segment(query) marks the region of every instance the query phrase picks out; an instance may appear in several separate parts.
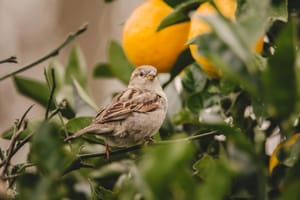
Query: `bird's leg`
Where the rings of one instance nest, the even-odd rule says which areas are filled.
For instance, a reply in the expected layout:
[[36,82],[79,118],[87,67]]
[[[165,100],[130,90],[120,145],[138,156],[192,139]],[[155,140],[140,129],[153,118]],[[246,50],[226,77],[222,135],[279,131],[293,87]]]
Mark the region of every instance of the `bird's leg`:
[[105,155],[106,153],[106,159],[109,160],[110,158],[110,148],[106,143]]
[[153,137],[150,136],[146,136],[145,138],[144,136],[144,140],[146,144],[153,144],[154,142],[154,141]]

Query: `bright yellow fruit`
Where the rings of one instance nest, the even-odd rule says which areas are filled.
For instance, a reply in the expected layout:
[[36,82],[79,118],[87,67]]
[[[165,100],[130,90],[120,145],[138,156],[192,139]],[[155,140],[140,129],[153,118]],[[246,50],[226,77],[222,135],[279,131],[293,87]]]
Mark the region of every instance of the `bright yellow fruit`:
[[281,143],[277,145],[270,158],[269,163],[269,173],[271,174],[273,170],[279,163],[279,161],[277,157],[277,153],[278,153],[280,149],[285,148],[287,149],[292,147],[298,140],[300,137],[300,133],[296,133],[287,140],[282,142]]
[[[211,4],[207,2],[208,3],[201,4],[192,16],[191,19],[191,25],[189,34],[188,38],[190,39],[196,37],[196,36],[205,34],[210,32],[212,27],[203,20],[199,19],[199,15],[212,15],[216,13],[215,8]],[[221,71],[214,66],[210,61],[199,53],[196,45],[190,45],[190,49],[193,57],[200,65],[209,78],[213,79],[221,77]],[[214,0],[215,4],[223,15],[235,22],[235,13],[237,6],[236,0]],[[263,47],[263,36],[257,43],[254,48],[256,52],[261,52]]]
[[123,40],[122,42],[125,53],[128,59],[136,66],[145,65],[147,64],[155,66],[159,72],[169,72],[171,67],[172,67],[181,51],[186,47],[185,44],[187,40],[190,24],[189,22],[182,23],[168,27],[158,32],[156,31],[162,19],[172,12],[173,9],[161,0],[147,0],[135,9],[125,23],[123,31]]

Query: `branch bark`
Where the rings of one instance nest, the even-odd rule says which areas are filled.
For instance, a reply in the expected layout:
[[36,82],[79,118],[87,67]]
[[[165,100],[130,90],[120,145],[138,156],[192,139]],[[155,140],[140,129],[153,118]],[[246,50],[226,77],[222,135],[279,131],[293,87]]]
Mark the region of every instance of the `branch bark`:
[[61,49],[62,49],[68,44],[72,41],[78,36],[87,30],[88,26],[88,24],[86,24],[80,28],[74,33],[69,34],[63,42],[56,48],[49,53],[35,61],[27,65],[22,67],[19,69],[9,73],[0,77],[0,81],[5,80],[5,79],[15,75],[31,68],[37,65],[50,58],[58,55]]

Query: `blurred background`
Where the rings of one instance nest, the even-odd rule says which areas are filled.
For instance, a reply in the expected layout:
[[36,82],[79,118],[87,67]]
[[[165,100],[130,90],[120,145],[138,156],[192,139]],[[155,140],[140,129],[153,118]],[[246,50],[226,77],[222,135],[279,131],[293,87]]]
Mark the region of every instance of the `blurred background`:
[[[88,86],[91,94],[98,106],[102,105],[106,97],[113,92],[118,91],[124,86],[117,81],[112,80],[92,79],[92,69],[96,63],[107,60],[107,49],[109,41],[113,39],[119,41],[121,40],[122,27],[126,18],[128,17],[130,13],[142,0],[132,0],[128,1],[118,0],[106,4],[103,0],[91,0],[87,1],[75,0],[53,0],[49,1],[43,0],[30,0],[22,1],[0,0],[0,60],[13,56],[17,56],[18,60],[18,64],[4,64],[0,65],[0,76],[32,62],[56,48],[65,38],[71,32],[75,32],[79,27],[85,23],[89,24],[88,30],[65,48],[61,51],[59,56],[53,58],[65,65],[71,48],[76,44],[80,46],[85,56],[88,68],[89,81]],[[14,87],[12,79],[10,78],[0,82],[0,133],[12,126],[16,119],[21,117],[25,110],[35,102],[18,94]],[[49,62],[47,59],[44,63],[20,74],[37,79],[44,80],[43,70]],[[30,119],[44,115],[44,110],[36,103],[34,107],[30,112],[28,116]],[[4,140],[0,140],[0,146],[4,149],[7,145]]]

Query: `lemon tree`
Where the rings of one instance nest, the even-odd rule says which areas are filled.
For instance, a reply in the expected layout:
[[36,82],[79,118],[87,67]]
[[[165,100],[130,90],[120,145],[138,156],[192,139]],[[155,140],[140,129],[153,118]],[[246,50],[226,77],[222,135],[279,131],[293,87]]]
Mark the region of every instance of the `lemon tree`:
[[[8,148],[0,146],[0,199],[180,199],[206,199],[210,200],[231,199],[264,199],[298,200],[300,195],[299,187],[300,147],[299,135],[300,127],[300,114],[299,32],[299,21],[300,11],[297,0],[282,1],[252,0],[235,1],[231,0],[145,0],[133,11],[124,25],[122,44],[112,41],[109,45],[107,62],[100,61],[95,65],[93,74],[95,78],[113,78],[127,84],[130,74],[136,65],[145,64],[155,65],[161,72],[170,74],[169,80],[161,83],[167,87],[170,103],[170,111],[163,125],[155,136],[153,144],[119,149],[111,149],[111,160],[106,160],[104,142],[92,133],[69,143],[64,142],[64,137],[90,124],[97,108],[88,89],[89,84],[83,55],[78,46],[72,50],[67,65],[52,61],[44,72],[45,80],[41,81],[18,75],[19,71],[26,70],[28,65],[12,73],[16,90],[21,94],[40,104],[45,110],[44,115],[32,117],[29,113],[33,107],[24,108],[24,113],[0,136],[9,142]],[[279,134],[281,143],[277,144],[274,152],[269,156],[268,141],[275,134]],[[17,163],[13,162],[16,153],[20,152],[27,143],[29,147],[28,156],[24,156],[24,161]],[[37,59],[30,67],[50,56],[46,55],[41,59]],[[57,48],[60,49],[69,41],[69,37]],[[10,62],[10,59],[0,59],[0,64]],[[10,78],[12,75],[0,76],[0,82],[6,78]],[[81,28],[76,34],[84,32]],[[181,78],[174,79],[179,73]],[[52,53],[57,55],[57,49]]]

